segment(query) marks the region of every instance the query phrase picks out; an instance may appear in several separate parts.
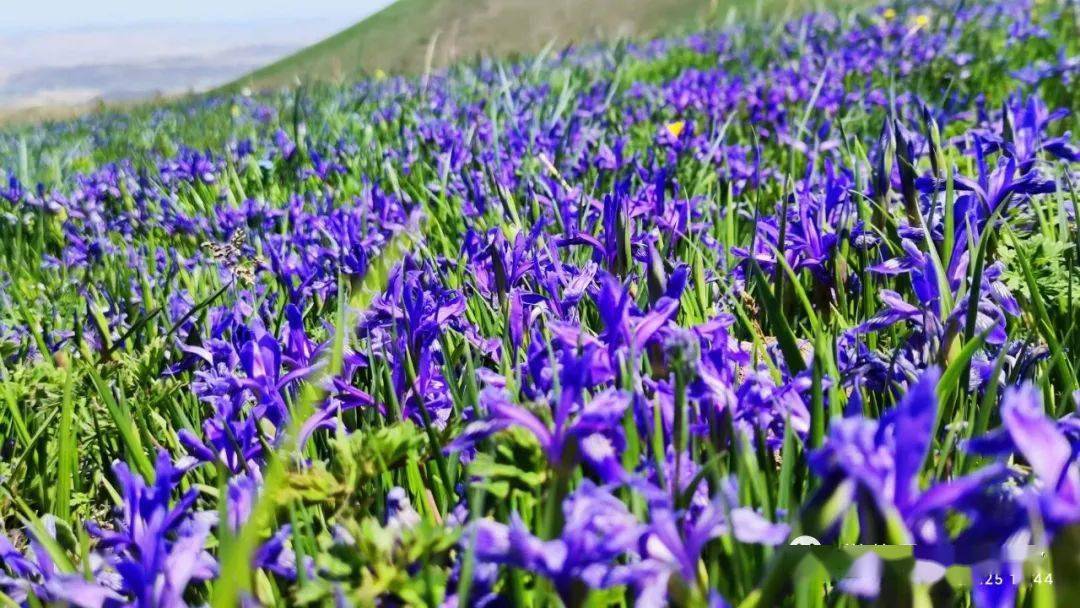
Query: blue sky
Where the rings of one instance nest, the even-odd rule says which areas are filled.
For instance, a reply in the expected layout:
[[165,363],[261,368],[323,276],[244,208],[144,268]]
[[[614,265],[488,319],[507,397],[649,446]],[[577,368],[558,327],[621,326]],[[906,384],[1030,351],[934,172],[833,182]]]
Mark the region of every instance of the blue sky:
[[318,19],[341,19],[344,25],[368,15],[391,2],[391,0],[28,0],[8,3],[1,11],[0,29],[10,32],[113,26],[122,27],[151,23],[232,23]]

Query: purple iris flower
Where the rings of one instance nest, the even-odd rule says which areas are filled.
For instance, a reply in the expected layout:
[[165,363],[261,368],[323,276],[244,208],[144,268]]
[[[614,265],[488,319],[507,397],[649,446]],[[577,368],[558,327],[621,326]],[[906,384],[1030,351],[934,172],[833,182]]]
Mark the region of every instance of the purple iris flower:
[[263,451],[256,417],[245,413],[245,407],[248,397],[234,371],[239,362],[239,356],[230,344],[222,340],[212,340],[208,349],[198,349],[215,365],[209,369],[197,371],[192,384],[193,393],[212,408],[210,417],[205,420],[202,427],[204,440],[186,428],[177,432],[180,442],[194,458],[202,462],[219,462],[233,474],[256,467]]
[[[954,188],[972,198],[971,202],[957,199],[957,208],[971,210],[976,228],[980,230],[988,219],[1001,205],[1018,203],[1028,196],[1055,192],[1058,188],[1054,180],[1044,177],[1033,167],[1024,172],[1020,162],[1014,156],[1004,155],[998,158],[995,168],[988,167],[987,156],[994,145],[976,134],[973,146],[976,160],[977,174],[976,180],[958,173],[954,178]],[[945,192],[945,185],[940,178],[925,176],[915,181],[922,192]],[[958,222],[958,228],[963,226]]]
[[1002,108],[1000,126],[1000,130],[992,128],[980,130],[980,134],[990,150],[997,148],[1009,157],[1015,159],[1019,164],[1019,171],[1025,175],[1034,168],[1041,152],[1070,163],[1080,162],[1080,149],[1071,143],[1070,132],[1054,137],[1047,134],[1050,124],[1068,116],[1068,110],[1061,109],[1050,111],[1038,96],[1030,95],[1026,101],[1020,96],[1012,97]]
[[[124,598],[108,584],[108,573],[104,572],[98,559],[98,566],[93,569],[94,581],[87,581],[83,574],[78,572],[62,573],[35,535],[31,534],[30,547],[25,554],[17,550],[5,535],[0,534],[0,591],[20,605],[29,605],[28,599],[32,597],[39,601],[62,603],[80,608],[101,608],[107,605],[114,605]],[[48,515],[41,520],[44,527],[44,533],[56,537],[56,520]]]
[[253,338],[244,343],[239,352],[240,363],[247,377],[239,379],[239,386],[252,390],[259,399],[263,412],[277,427],[286,419],[288,410],[280,391],[289,381],[298,378],[300,374],[290,374],[281,379],[281,351],[279,343],[270,335],[265,333],[257,338]]
[[907,320],[919,320],[930,313],[923,309],[906,302],[900,294],[891,290],[883,289],[879,291],[879,296],[886,308],[876,314],[868,320],[856,327],[856,333],[877,331]]
[[652,338],[677,314],[680,297],[686,283],[686,268],[681,268],[668,282],[665,293],[653,305],[648,312],[641,313],[634,304],[630,292],[611,275],[605,275],[600,280],[600,288],[596,300],[604,326],[604,333],[600,335],[613,355],[620,348],[626,348],[630,353],[640,354]]
[[[935,390],[941,372],[932,366],[911,386],[894,409],[890,410],[879,420],[870,420],[857,416],[834,421],[824,446],[810,454],[810,468],[825,480],[824,485],[811,503],[811,510],[822,499],[831,497],[845,505],[857,505],[861,524],[861,538],[866,542],[913,543],[917,545],[916,555],[951,564],[956,556],[945,527],[944,515],[951,509],[963,512],[983,497],[991,482],[1003,479],[1008,474],[1003,467],[993,466],[954,480],[933,485],[925,490],[920,488],[919,479],[924,462],[929,454],[935,429],[938,401]],[[834,512],[838,518],[846,508]]]
[[979,579],[998,573],[1002,575],[1003,585],[980,585],[974,589],[978,605],[1013,606],[1018,582],[1022,577],[1023,551],[1013,552],[1010,547],[1017,545],[1024,551],[1032,541],[1031,514],[1038,514],[1045,537],[1041,540],[1049,544],[1061,529],[1080,523],[1080,462],[1076,457],[1076,446],[1080,444],[1080,427],[1074,413],[1056,421],[1048,417],[1043,410],[1040,393],[1032,384],[1007,389],[1001,404],[1002,427],[966,443],[965,449],[975,454],[1004,457],[1014,454],[1022,456],[1028,466],[1023,468],[1031,484],[985,497],[968,505],[968,516],[986,531],[981,534],[962,533],[956,540],[959,555],[970,562],[977,562],[972,575]]
[[92,535],[99,539],[99,549],[105,554],[105,559],[120,576],[118,591],[130,597],[135,606],[186,606],[183,596],[189,584],[210,579],[217,574],[217,564],[204,547],[210,533],[213,517],[190,512],[199,492],[193,488],[184,493],[174,502],[172,497],[187,466],[175,466],[166,452],[160,450],[156,461],[154,482],[151,486],[120,461],[113,467],[120,487],[122,499],[115,528],[110,530],[91,523],[87,526]]
[[170,186],[178,182],[212,184],[217,181],[217,168],[214,161],[210,156],[185,147],[181,149],[178,155],[163,163],[159,168],[159,172],[164,182]]
[[[814,172],[799,182],[795,193],[788,198],[779,210],[785,217],[765,217],[757,219],[752,251],[746,247],[732,247],[731,253],[739,258],[756,260],[766,272],[775,270],[777,265],[777,251],[783,252],[784,260],[795,271],[806,269],[813,272],[815,280],[831,285],[833,278],[829,265],[833,252],[839,241],[839,233],[848,228],[855,218],[848,191],[851,187],[851,178],[844,171],[836,169],[832,160],[826,160],[823,173]],[[785,222],[783,233],[784,243],[779,242],[781,237],[780,220]]]
[[[444,428],[451,413],[451,398],[447,382],[442,370],[443,355],[439,338],[446,330],[460,331],[470,342],[480,337],[470,331],[471,325],[464,319],[465,299],[459,292],[441,287],[430,268],[418,268],[408,259],[392,273],[386,293],[376,298],[370,310],[361,318],[358,333],[372,340],[371,349],[392,364],[392,379],[404,414],[420,424],[428,424],[427,419],[438,428]],[[338,395],[346,402],[351,397]]]
[[635,480],[630,484],[644,495],[650,505],[650,522],[640,542],[640,559],[613,568],[608,578],[608,583],[630,585],[637,592],[637,606],[662,605],[667,597],[669,586],[673,578],[681,584],[693,587],[703,583],[700,579],[700,562],[702,551],[709,542],[724,535],[731,535],[741,543],[775,545],[785,543],[791,528],[785,524],[774,524],[750,508],[739,506],[737,484],[731,477],[723,481],[720,491],[712,500],[680,510],[673,508],[671,494],[647,482]]
[[283,346],[282,359],[294,369],[302,369],[312,364],[316,350],[316,345],[307,335],[304,324],[302,311],[295,305],[290,303],[286,306],[284,311],[286,323],[282,331],[282,342]]
[[13,174],[8,176],[8,184],[6,188],[0,189],[0,196],[13,206],[17,206],[23,203],[24,199],[28,194],[26,189],[15,175]]
[[737,486],[732,478],[728,478],[719,492],[704,508],[694,509],[681,513],[671,508],[669,495],[664,493],[650,501],[651,515],[650,538],[646,545],[649,556],[677,564],[677,571],[688,582],[696,579],[698,568],[697,563],[704,546],[711,540],[723,534],[732,534],[739,542],[772,545],[783,544],[791,529],[785,524],[773,524],[752,509],[739,506]]
[[623,583],[612,578],[620,558],[634,554],[647,528],[632,515],[623,503],[608,492],[587,480],[563,501],[564,526],[559,538],[545,541],[531,534],[516,513],[508,525],[485,519],[474,523],[476,555],[478,562],[509,565],[539,574],[551,580],[564,601],[583,593],[590,588],[597,589]]
[[285,131],[279,129],[275,131],[274,138],[274,143],[278,153],[286,161],[291,160],[297,148],[296,144],[292,140]]
[[1040,511],[1047,530],[1050,534],[1065,526],[1080,523],[1080,460],[1077,449],[1080,445],[1080,427],[1075,414],[1056,421],[1046,415],[1042,406],[1041,394],[1035,386],[1027,384],[1006,391],[1001,404],[1002,427],[985,436],[971,440],[968,444],[968,450],[979,454],[1004,456],[1015,453],[1021,455],[1028,464],[1033,482],[1024,498]]
[[[220,462],[232,473],[255,469],[264,449],[258,425],[263,418],[279,429],[289,415],[284,394],[294,382],[309,375],[320,363],[316,355],[318,350],[304,335],[297,311],[293,310],[286,332],[288,355],[283,358],[281,346],[277,340],[256,325],[254,332],[242,325],[233,324],[231,315],[223,315],[221,325],[215,333],[224,333],[224,327],[231,327],[236,335],[246,335],[238,352],[228,340],[210,339],[205,347],[181,345],[181,350],[209,364],[211,368],[196,371],[191,390],[212,408],[211,416],[204,421],[202,440],[188,429],[179,430],[179,439],[191,455],[201,462]],[[246,407],[250,394],[258,400],[253,408]],[[286,364],[295,368],[284,373]]]
[[503,388],[486,387],[480,395],[480,406],[489,413],[485,419],[471,423],[448,449],[454,451],[468,448],[479,439],[510,426],[516,426],[527,430],[536,438],[553,468],[561,470],[571,468],[579,458],[590,465],[605,482],[621,481],[625,476],[619,457],[625,441],[621,424],[624,413],[630,402],[630,396],[621,390],[610,388],[586,398],[586,391],[589,387],[592,363],[597,351],[592,347],[586,347],[580,356],[564,349],[560,362],[559,373],[559,392],[551,404],[551,427],[526,408],[513,402]]
[[[936,268],[925,253],[911,239],[902,239],[903,254],[870,267],[871,272],[886,275],[909,275],[919,306],[908,303],[898,292],[882,288],[878,295],[885,307],[874,316],[850,330],[853,335],[881,330],[902,322],[908,322],[920,331],[922,341],[932,337],[942,338],[948,331],[963,330],[967,318],[969,295],[958,297],[951,311],[941,311],[941,287]],[[986,333],[986,343],[996,346],[1004,344],[1007,338],[1007,315],[1018,316],[1020,312],[1016,299],[1001,279],[1004,268],[1000,262],[996,262],[984,269],[972,332],[976,334]],[[958,291],[968,260],[966,249],[963,255],[955,256],[945,282],[951,291]]]

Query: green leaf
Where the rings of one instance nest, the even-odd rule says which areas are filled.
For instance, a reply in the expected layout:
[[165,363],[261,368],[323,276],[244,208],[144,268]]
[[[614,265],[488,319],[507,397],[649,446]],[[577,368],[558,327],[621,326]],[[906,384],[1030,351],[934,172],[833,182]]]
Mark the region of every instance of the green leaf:
[[74,473],[77,469],[78,447],[74,424],[74,373],[70,368],[65,370],[65,379],[59,431],[57,437],[58,466],[57,477],[57,484],[55,489],[54,512],[61,520],[69,520],[71,512],[71,494],[76,481]]
[[132,416],[130,411],[116,400],[109,385],[102,378],[93,365],[87,365],[86,369],[99,397],[106,407],[127,449],[126,454],[134,463],[135,467],[148,483],[153,483],[155,476],[155,470],[143,447],[139,431]]
[[1058,531],[1051,546],[1051,553],[1054,591],[1057,599],[1058,606],[1064,607],[1074,605],[1076,598],[1080,598],[1080,524],[1074,524]]

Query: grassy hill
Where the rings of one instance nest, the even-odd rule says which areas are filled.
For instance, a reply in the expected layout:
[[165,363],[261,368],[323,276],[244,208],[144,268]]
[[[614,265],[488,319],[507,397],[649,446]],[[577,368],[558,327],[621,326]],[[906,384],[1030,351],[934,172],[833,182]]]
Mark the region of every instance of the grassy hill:
[[297,81],[335,81],[378,70],[389,72],[420,73],[430,63],[435,68],[482,53],[500,56],[538,51],[550,43],[560,46],[571,43],[614,37],[630,37],[673,32],[709,20],[721,18],[736,10],[748,12],[785,10],[810,4],[796,0],[399,0],[380,12],[323,41],[256,71],[223,88],[229,89],[244,86],[267,88],[287,85]]
[[[638,38],[675,33],[706,24],[737,18],[758,19],[766,16],[775,18],[812,8],[836,8],[866,4],[870,0],[398,0],[381,11],[328,38],[210,92],[229,93],[244,87],[267,89],[291,85],[297,82],[340,82],[376,72],[419,74],[430,64],[434,69],[482,54],[501,56],[535,53],[550,44],[558,48],[568,44],[616,38]],[[104,109],[127,109],[160,102],[154,99],[121,103],[94,103],[0,110],[0,126],[61,120]]]

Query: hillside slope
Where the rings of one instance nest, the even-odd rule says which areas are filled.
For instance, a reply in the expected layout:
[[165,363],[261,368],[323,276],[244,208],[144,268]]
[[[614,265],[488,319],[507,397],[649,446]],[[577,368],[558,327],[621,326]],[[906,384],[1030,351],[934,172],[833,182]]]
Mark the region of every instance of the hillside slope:
[[666,33],[727,13],[729,9],[761,10],[764,5],[773,8],[808,4],[790,0],[403,0],[399,0],[380,12],[325,40],[257,71],[225,87],[269,88],[291,84],[296,81],[334,81],[378,70],[389,72],[417,73],[424,70],[430,52],[432,66],[438,67],[483,53],[504,56],[508,54],[534,52],[553,42],[559,46],[571,43],[605,38]]

